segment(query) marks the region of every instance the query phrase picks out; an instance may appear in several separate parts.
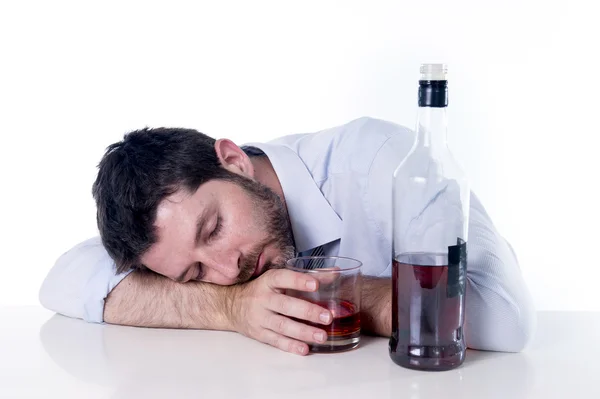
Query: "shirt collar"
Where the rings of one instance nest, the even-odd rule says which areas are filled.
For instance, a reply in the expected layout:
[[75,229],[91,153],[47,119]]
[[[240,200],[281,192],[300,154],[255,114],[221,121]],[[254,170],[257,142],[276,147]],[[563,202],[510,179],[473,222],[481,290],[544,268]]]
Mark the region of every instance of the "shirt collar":
[[339,239],[342,231],[342,221],[326,199],[313,179],[309,171],[298,155],[291,149],[283,145],[260,143],[250,143],[246,145],[258,148],[267,155],[276,173],[282,187],[294,237],[297,252],[303,252]]

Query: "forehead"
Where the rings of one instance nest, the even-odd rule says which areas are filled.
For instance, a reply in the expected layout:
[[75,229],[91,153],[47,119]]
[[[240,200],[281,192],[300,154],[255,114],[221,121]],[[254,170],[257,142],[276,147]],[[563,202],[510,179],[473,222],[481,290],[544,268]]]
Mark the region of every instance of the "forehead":
[[206,207],[210,202],[212,196],[208,193],[203,195],[202,190],[200,188],[194,193],[181,189],[161,201],[157,208],[154,224],[160,237],[161,231],[169,228],[172,222],[179,223],[183,222],[190,217],[191,212],[200,210]]

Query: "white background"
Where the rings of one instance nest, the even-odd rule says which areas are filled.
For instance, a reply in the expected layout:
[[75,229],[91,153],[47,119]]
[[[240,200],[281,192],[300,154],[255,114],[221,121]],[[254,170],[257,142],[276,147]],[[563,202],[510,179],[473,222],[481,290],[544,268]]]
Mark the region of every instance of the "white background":
[[104,148],[128,131],[146,126],[192,127],[215,137],[228,137],[239,143],[266,140],[285,134],[321,130],[365,115],[391,120],[414,128],[419,62],[448,62],[450,70],[450,145],[502,234],[512,243],[539,309],[600,310],[599,210],[599,183],[600,35],[594,1],[506,0],[501,2],[476,0],[342,1],[139,2],[27,1],[1,1],[0,7],[0,305],[37,304],[38,287],[57,257],[75,244],[97,233],[91,187]]

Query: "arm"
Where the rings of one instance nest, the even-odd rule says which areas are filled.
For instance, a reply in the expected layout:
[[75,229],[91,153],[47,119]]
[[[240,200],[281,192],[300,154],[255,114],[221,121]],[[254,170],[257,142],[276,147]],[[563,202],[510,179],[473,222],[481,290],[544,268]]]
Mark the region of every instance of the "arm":
[[[323,342],[327,334],[322,330],[290,319],[290,317],[322,324],[328,324],[333,320],[329,311],[311,303],[282,294],[286,289],[302,291],[314,291],[317,287],[317,282],[313,277],[287,270],[271,270],[256,279],[247,283],[231,286],[220,286],[199,282],[178,283],[151,272],[134,272],[124,279],[109,295],[106,301],[104,316],[105,321],[116,324],[148,327],[205,329],[234,331],[286,351],[304,355],[308,353],[307,342]],[[322,338],[316,338],[314,334],[321,334]]]
[[60,257],[44,281],[40,290],[40,301],[44,307],[67,316],[92,321],[146,327],[186,328],[232,330],[285,351],[301,354],[308,354],[307,342],[322,342],[326,335],[323,330],[291,320],[295,318],[321,324],[330,324],[332,319],[330,311],[298,299],[285,296],[280,292],[290,289],[301,291],[315,291],[318,282],[312,277],[286,270],[271,270],[249,283],[226,287],[197,282],[181,284],[150,272],[135,272],[116,276],[114,264],[102,245],[98,236],[78,245]]
[[361,314],[361,330],[368,334],[390,337],[391,333],[391,317],[392,283],[390,278],[383,278],[363,276],[362,281]]
[[93,322],[104,322],[133,326],[155,327],[212,329],[232,330],[230,323],[225,316],[228,295],[227,288],[195,282],[184,284],[178,284],[168,279],[150,272],[135,272],[116,275],[114,263],[104,248],[99,237],[95,237],[79,244],[65,253],[58,259],[42,284],[39,294],[40,303],[48,309],[67,316]]
[[116,275],[114,263],[104,248],[99,237],[95,237],[77,245],[59,258],[42,284],[39,295],[40,301],[44,307],[63,315],[99,323],[105,321],[109,323],[134,326],[155,327],[214,329],[231,330],[230,322],[225,317],[227,292],[220,296],[217,289],[226,288],[199,283],[178,284],[161,276],[147,272],[137,272]]
[[112,290],[106,299],[103,314],[105,322],[113,324],[161,328],[181,328],[223,330],[230,331],[234,330],[231,320],[231,287],[220,286],[199,282],[178,283],[157,274],[145,271],[135,271],[127,276],[121,283]]

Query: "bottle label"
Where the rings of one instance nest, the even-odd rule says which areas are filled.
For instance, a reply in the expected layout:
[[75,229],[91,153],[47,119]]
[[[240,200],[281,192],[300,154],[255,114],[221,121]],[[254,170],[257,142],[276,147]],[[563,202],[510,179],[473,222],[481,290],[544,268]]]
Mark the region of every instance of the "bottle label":
[[466,291],[466,281],[467,259],[467,243],[460,238],[457,238],[457,245],[448,247],[448,263],[447,296],[449,298],[455,297],[459,295],[464,295]]

